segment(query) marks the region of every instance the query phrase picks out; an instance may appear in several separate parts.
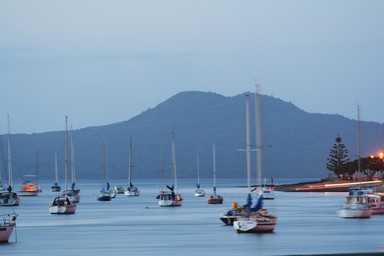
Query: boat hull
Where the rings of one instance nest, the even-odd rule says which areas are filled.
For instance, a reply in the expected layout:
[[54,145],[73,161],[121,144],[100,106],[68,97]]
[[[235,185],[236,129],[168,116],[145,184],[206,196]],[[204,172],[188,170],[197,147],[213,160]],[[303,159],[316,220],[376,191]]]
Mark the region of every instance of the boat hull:
[[367,209],[349,208],[342,208],[338,210],[338,216],[344,218],[368,218],[370,217],[372,213],[372,209]]
[[135,191],[131,191],[127,190],[125,191],[124,192],[125,196],[139,196],[140,194],[141,193],[137,190]]
[[197,189],[194,194],[195,197],[204,197],[205,195],[205,191],[201,189]]
[[239,233],[264,233],[273,232],[277,222],[277,218],[273,217],[257,217],[256,219],[252,218],[248,219],[241,219],[234,221],[233,226],[235,230]]
[[49,212],[52,214],[74,214],[76,210],[76,204],[70,201],[71,200],[67,197],[57,197],[50,203],[49,208]]
[[212,195],[212,197],[211,195],[209,199],[208,197],[208,204],[222,204],[223,202],[223,197],[219,195]]
[[18,206],[20,201],[20,200],[16,193],[12,192],[4,191],[6,192],[2,191],[4,192],[0,193],[0,206]]
[[182,200],[159,200],[159,206],[164,207],[173,207],[182,206]]
[[0,243],[4,243],[8,242],[10,237],[12,234],[14,227],[15,226],[0,226]]
[[17,215],[15,214],[6,214],[1,216],[2,218],[0,225],[0,243],[7,243],[9,240],[16,225],[16,219]]

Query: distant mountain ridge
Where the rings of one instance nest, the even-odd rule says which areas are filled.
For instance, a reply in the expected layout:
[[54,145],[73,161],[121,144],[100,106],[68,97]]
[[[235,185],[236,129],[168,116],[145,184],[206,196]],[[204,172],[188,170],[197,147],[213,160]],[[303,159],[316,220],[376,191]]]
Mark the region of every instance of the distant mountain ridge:
[[[160,169],[164,168],[164,179],[171,179],[171,133],[175,132],[176,142],[176,159],[178,178],[196,178],[196,156],[199,155],[201,178],[212,178],[212,141],[216,143],[216,164],[217,178],[246,178],[246,161],[244,152],[237,150],[245,148],[245,93],[229,97],[210,92],[187,91],[176,94],[153,108],[147,110],[129,120],[108,125],[74,130],[75,163],[77,179],[100,179],[102,163],[101,146],[102,141],[108,139],[108,155],[110,178],[126,179],[128,174],[129,139],[131,135],[133,143],[133,179],[147,178],[160,179]],[[339,115],[317,114],[308,113],[300,109],[293,104],[270,96],[262,95],[263,159],[264,177],[318,178],[327,176],[326,164],[329,151],[339,133],[348,149],[351,160],[357,158],[357,121]],[[11,136],[13,173],[14,178],[18,178],[25,174],[35,174],[36,149],[39,148],[39,178],[54,180],[54,155],[57,151],[61,180],[64,175],[64,131],[58,131],[34,134],[15,134]],[[383,144],[384,125],[372,122],[361,122],[362,156],[367,156],[381,149]],[[7,136],[2,134],[1,168],[3,175],[3,184],[6,180]],[[254,93],[250,93],[251,121],[252,144],[255,144],[254,105]],[[252,161],[253,177],[256,177],[255,164],[256,155],[252,152]],[[161,164],[160,155],[163,159]]]

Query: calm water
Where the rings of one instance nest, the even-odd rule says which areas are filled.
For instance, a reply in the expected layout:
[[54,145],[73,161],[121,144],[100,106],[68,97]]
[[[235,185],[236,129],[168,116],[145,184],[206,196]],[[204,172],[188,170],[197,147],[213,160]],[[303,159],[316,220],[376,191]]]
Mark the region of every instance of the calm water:
[[[48,202],[56,195],[49,190],[51,182],[43,183],[43,191],[38,197],[22,197],[20,206],[14,208],[19,215],[17,226],[9,244],[0,244],[0,255],[169,255],[277,255],[331,253],[384,252],[384,216],[375,215],[368,219],[344,219],[337,217],[336,210],[344,201],[346,193],[293,193],[275,192],[275,200],[265,201],[265,206],[278,216],[279,221],[274,233],[268,234],[237,234],[231,226],[224,226],[219,219],[220,214],[235,201],[240,205],[245,203],[246,188],[229,186],[229,181],[218,181],[218,193],[224,196],[224,205],[207,205],[207,198],[197,198],[193,196],[194,188],[194,180],[179,182],[179,189],[184,199],[183,207],[174,208],[160,208],[155,197],[160,188],[156,181],[139,181],[135,183],[141,191],[140,197],[127,197],[119,193],[116,198],[109,202],[100,202],[95,199],[101,183],[96,181],[78,182],[81,189],[81,199],[75,215],[51,215],[48,211]],[[210,182],[206,181],[202,186],[209,194],[211,193]],[[111,185],[125,185],[126,181],[115,182],[111,181]],[[242,181],[231,185],[242,185]]]

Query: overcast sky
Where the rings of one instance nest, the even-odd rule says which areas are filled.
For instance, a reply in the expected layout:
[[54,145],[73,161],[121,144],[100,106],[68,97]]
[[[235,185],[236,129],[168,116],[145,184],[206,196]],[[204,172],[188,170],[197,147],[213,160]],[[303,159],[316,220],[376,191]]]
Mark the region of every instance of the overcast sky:
[[214,0],[136,0],[70,0],[62,1],[42,0],[0,1],[0,134],[7,133],[7,112],[10,116],[12,133],[28,133],[64,130],[66,114],[74,129],[109,124],[127,120],[164,101],[179,92],[193,90],[219,93],[225,96],[234,96],[247,91],[253,91],[256,82],[262,85],[262,94],[270,95],[292,103],[309,113],[339,114],[353,119],[357,118],[357,104],[361,105],[361,120],[384,123],[383,103],[384,91],[384,0],[304,0],[300,1]]

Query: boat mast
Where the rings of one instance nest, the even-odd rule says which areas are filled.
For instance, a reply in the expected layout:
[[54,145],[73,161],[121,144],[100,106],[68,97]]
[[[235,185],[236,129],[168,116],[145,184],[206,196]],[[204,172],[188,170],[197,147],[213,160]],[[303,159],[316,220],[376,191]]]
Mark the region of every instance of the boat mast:
[[262,144],[261,121],[261,114],[260,107],[261,109],[260,90],[260,85],[256,84],[255,103],[255,110],[256,118],[255,116],[256,130],[256,147],[257,167],[257,175],[259,191],[261,191],[262,177]]
[[358,165],[359,179],[361,182],[361,162],[360,158],[361,154],[361,148],[360,131],[360,107],[361,106],[357,105],[358,123],[357,121],[358,127]]
[[213,153],[213,187],[214,195],[216,195],[216,159],[215,161],[216,156],[214,155],[216,155],[215,148],[215,143],[213,140],[213,147],[212,145]]
[[160,151],[160,164],[161,180],[161,191],[165,190],[164,189],[163,178],[164,169],[163,168],[163,160],[162,151]]
[[10,127],[9,114],[7,115],[8,123],[8,167],[9,177],[8,184],[11,188],[13,187],[12,180],[12,163],[11,156],[10,139]]
[[55,180],[57,184],[58,182],[58,173],[57,158],[57,154],[55,151]]
[[38,185],[38,155],[39,151],[37,147],[36,152],[36,182]]
[[247,185],[248,189],[248,193],[251,193],[251,154],[250,135],[250,119],[249,100],[249,94],[246,94],[246,149],[247,169],[247,180],[248,184]]
[[74,185],[76,184],[75,167],[75,156],[74,149],[73,134],[73,130],[71,125],[71,180],[73,188],[73,189],[75,188]]
[[199,171],[199,155],[197,154],[196,164],[197,174],[197,188],[200,188],[200,184]]
[[132,140],[130,136],[130,146],[129,161],[129,166],[128,181],[128,187],[132,186],[131,185],[131,178],[132,162]]
[[[66,126],[65,135],[65,187],[65,191],[67,191],[67,186],[68,170],[68,118],[66,115],[65,120],[65,128]],[[66,195],[66,192],[63,194]]]
[[176,164],[175,147],[175,136],[173,131],[172,134],[172,158],[173,172],[174,186],[174,190],[176,193],[177,189],[177,179],[176,168]]

